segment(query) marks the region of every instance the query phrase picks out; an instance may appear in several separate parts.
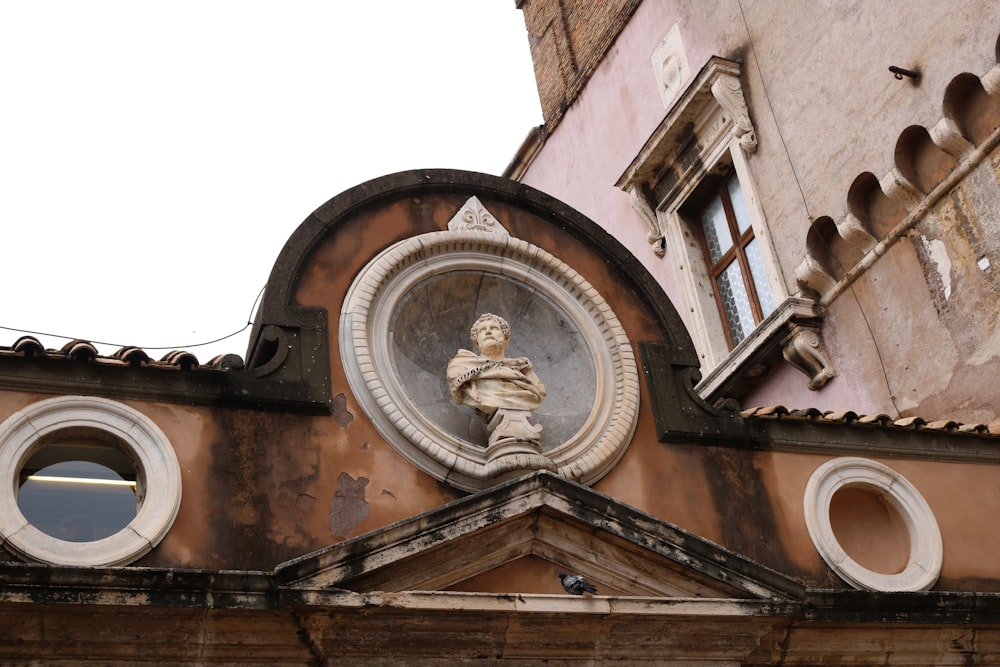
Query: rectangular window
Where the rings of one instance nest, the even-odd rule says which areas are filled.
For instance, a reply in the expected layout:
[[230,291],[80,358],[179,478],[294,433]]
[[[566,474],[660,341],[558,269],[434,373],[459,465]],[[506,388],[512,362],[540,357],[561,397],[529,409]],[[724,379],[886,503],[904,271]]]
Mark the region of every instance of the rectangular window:
[[698,216],[704,253],[716,300],[722,320],[726,323],[726,334],[730,349],[739,345],[760,322],[774,310],[773,298],[765,273],[761,254],[753,232],[745,200],[735,172],[730,172],[713,190]]

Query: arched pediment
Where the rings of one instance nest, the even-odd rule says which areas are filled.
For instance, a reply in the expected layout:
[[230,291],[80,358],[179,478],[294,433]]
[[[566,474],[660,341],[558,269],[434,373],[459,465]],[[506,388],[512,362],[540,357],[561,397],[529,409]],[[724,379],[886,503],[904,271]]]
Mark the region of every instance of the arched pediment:
[[[318,409],[330,408],[333,396],[344,394],[367,415],[378,434],[408,461],[439,480],[470,492],[531,470],[548,469],[589,485],[608,472],[623,454],[641,419],[652,420],[658,436],[708,438],[742,433],[738,416],[707,407],[693,392],[700,363],[680,317],[656,282],[627,250],[593,221],[544,193],[503,178],[461,171],[421,170],[390,175],[352,188],[318,208],[291,236],[274,265],[251,336],[246,373],[297,399],[306,398]],[[443,370],[457,349],[468,347],[468,327],[480,313],[497,311],[512,325],[511,356],[530,359],[549,391],[544,403],[534,411],[543,428],[538,451],[505,452],[503,460],[486,450],[488,425],[466,406],[453,406]],[[646,400],[653,410],[640,414],[639,404]]]

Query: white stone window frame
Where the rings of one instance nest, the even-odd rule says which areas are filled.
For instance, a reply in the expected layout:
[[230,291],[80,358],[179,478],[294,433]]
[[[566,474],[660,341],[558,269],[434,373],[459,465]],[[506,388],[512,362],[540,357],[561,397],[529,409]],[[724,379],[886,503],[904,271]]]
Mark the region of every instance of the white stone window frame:
[[[810,377],[809,389],[820,389],[834,374],[818,328],[823,312],[812,301],[789,296],[747,157],[756,152],[757,140],[742,89],[739,64],[713,56],[680,96],[615,185],[628,192],[630,203],[647,225],[652,252],[669,258],[680,298],[679,311],[697,350],[704,378],[696,389],[703,398],[713,396],[734,373],[751,364],[774,346],[781,345],[784,358]],[[684,214],[700,186],[709,178],[723,175],[733,170],[739,181],[776,309],[741,343],[730,351],[725,332],[726,325],[719,311],[700,239],[699,221]],[[679,177],[667,192],[654,192],[656,184],[671,170]],[[692,150],[697,151],[697,159],[683,167]]]
[[[129,406],[105,398],[82,396],[62,396],[36,402],[13,414],[0,425],[0,476],[7,481],[0,484],[0,541],[8,550],[30,561],[52,564],[92,567],[126,565],[151,551],[165,536],[174,522],[181,503],[181,471],[174,451],[167,437],[149,418]],[[137,473],[141,478],[143,498],[135,517],[117,533],[102,539],[85,542],[64,541],[43,532],[31,524],[22,513],[17,502],[20,470],[29,458],[52,437],[67,429],[89,431],[112,437],[136,461]]]
[[[823,559],[840,578],[856,589],[886,592],[911,592],[929,590],[939,578],[943,562],[943,543],[937,522],[929,505],[912,483],[888,466],[872,460],[858,457],[844,457],[827,461],[813,473],[807,484],[803,499],[806,525],[813,543]],[[909,537],[910,551],[905,568],[897,574],[886,574],[873,571],[860,565],[847,554],[835,536],[830,519],[830,508],[834,496],[839,490],[850,487],[863,489],[881,496],[903,521]]]
[[720,141],[702,157],[708,160],[702,167],[688,173],[683,186],[677,190],[668,207],[657,210],[657,214],[664,237],[665,248],[673,260],[671,265],[676,283],[682,290],[682,299],[686,308],[682,309],[704,370],[718,368],[740,345],[730,350],[725,331],[727,325],[721,316],[714,292],[716,287],[709,273],[701,241],[700,220],[684,212],[695,192],[708,178],[734,171],[745,199],[753,233],[760,249],[767,278],[775,304],[779,304],[788,297],[772,249],[769,232],[745,155],[738,138],[719,137]]

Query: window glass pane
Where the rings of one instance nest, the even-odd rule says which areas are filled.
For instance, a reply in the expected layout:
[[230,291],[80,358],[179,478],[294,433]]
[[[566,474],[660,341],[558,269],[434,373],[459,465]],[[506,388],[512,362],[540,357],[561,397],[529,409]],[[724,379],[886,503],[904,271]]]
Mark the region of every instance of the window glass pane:
[[702,211],[701,220],[711,261],[714,265],[733,244],[721,198],[720,196],[715,196]]
[[135,468],[123,453],[114,448],[84,445],[77,447],[62,443],[42,448],[27,461],[21,471],[21,482],[18,492],[18,507],[30,523],[42,532],[62,540],[73,542],[87,542],[102,539],[116,533],[126,526],[137,514]]
[[734,174],[727,182],[727,189],[736,219],[739,232],[741,234],[751,227],[751,222],[747,206],[738,180]]
[[717,279],[717,284],[721,301],[734,346],[742,342],[753,329],[755,325],[748,294],[744,284],[738,262],[733,261]]
[[747,258],[751,271],[755,288],[763,316],[767,317],[775,308],[771,291],[766,275],[763,262],[756,239],[753,239],[745,248]]

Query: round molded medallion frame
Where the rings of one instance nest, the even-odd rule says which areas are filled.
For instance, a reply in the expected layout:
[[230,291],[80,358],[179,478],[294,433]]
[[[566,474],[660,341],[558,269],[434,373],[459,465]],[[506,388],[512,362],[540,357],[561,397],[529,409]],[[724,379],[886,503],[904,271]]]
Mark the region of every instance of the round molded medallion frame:
[[347,294],[340,318],[340,349],[348,381],[359,404],[388,443],[414,465],[439,480],[466,491],[476,491],[494,484],[482,444],[472,443],[445,430],[424,415],[396,375],[390,341],[392,318],[402,300],[417,286],[431,278],[454,272],[476,272],[504,277],[541,294],[579,330],[596,369],[593,407],[583,425],[570,437],[544,452],[562,475],[584,484],[592,484],[605,475],[623,455],[638,422],[639,384],[634,354],[624,330],[608,304],[580,274],[546,251],[523,240],[499,233],[467,230],[451,230],[424,234],[400,241],[374,257],[358,275]]
[[[173,449],[163,432],[148,417],[128,406],[105,398],[80,396],[61,396],[34,403],[8,417],[0,426],[0,474],[5,481],[0,484],[0,540],[8,549],[26,559],[50,564],[84,566],[109,566],[129,564],[147,553],[163,539],[176,517],[181,502],[181,471]],[[112,436],[136,462],[137,472],[143,479],[144,497],[135,517],[124,528],[106,538],[85,542],[64,541],[40,531],[25,518],[18,505],[17,495],[20,470],[29,457],[49,438],[66,429],[82,429]]]
[[[884,592],[921,591],[931,588],[939,577],[943,562],[943,543],[935,517],[926,501],[912,484],[896,471],[878,462],[858,457],[843,457],[826,462],[814,471],[807,484],[803,501],[806,524],[811,538],[818,552],[835,573],[854,588]],[[901,572],[893,574],[878,573],[862,566],[848,555],[835,536],[830,519],[830,508],[835,493],[846,487],[862,488],[879,495],[897,512],[905,524],[909,538],[910,550],[906,565]]]

